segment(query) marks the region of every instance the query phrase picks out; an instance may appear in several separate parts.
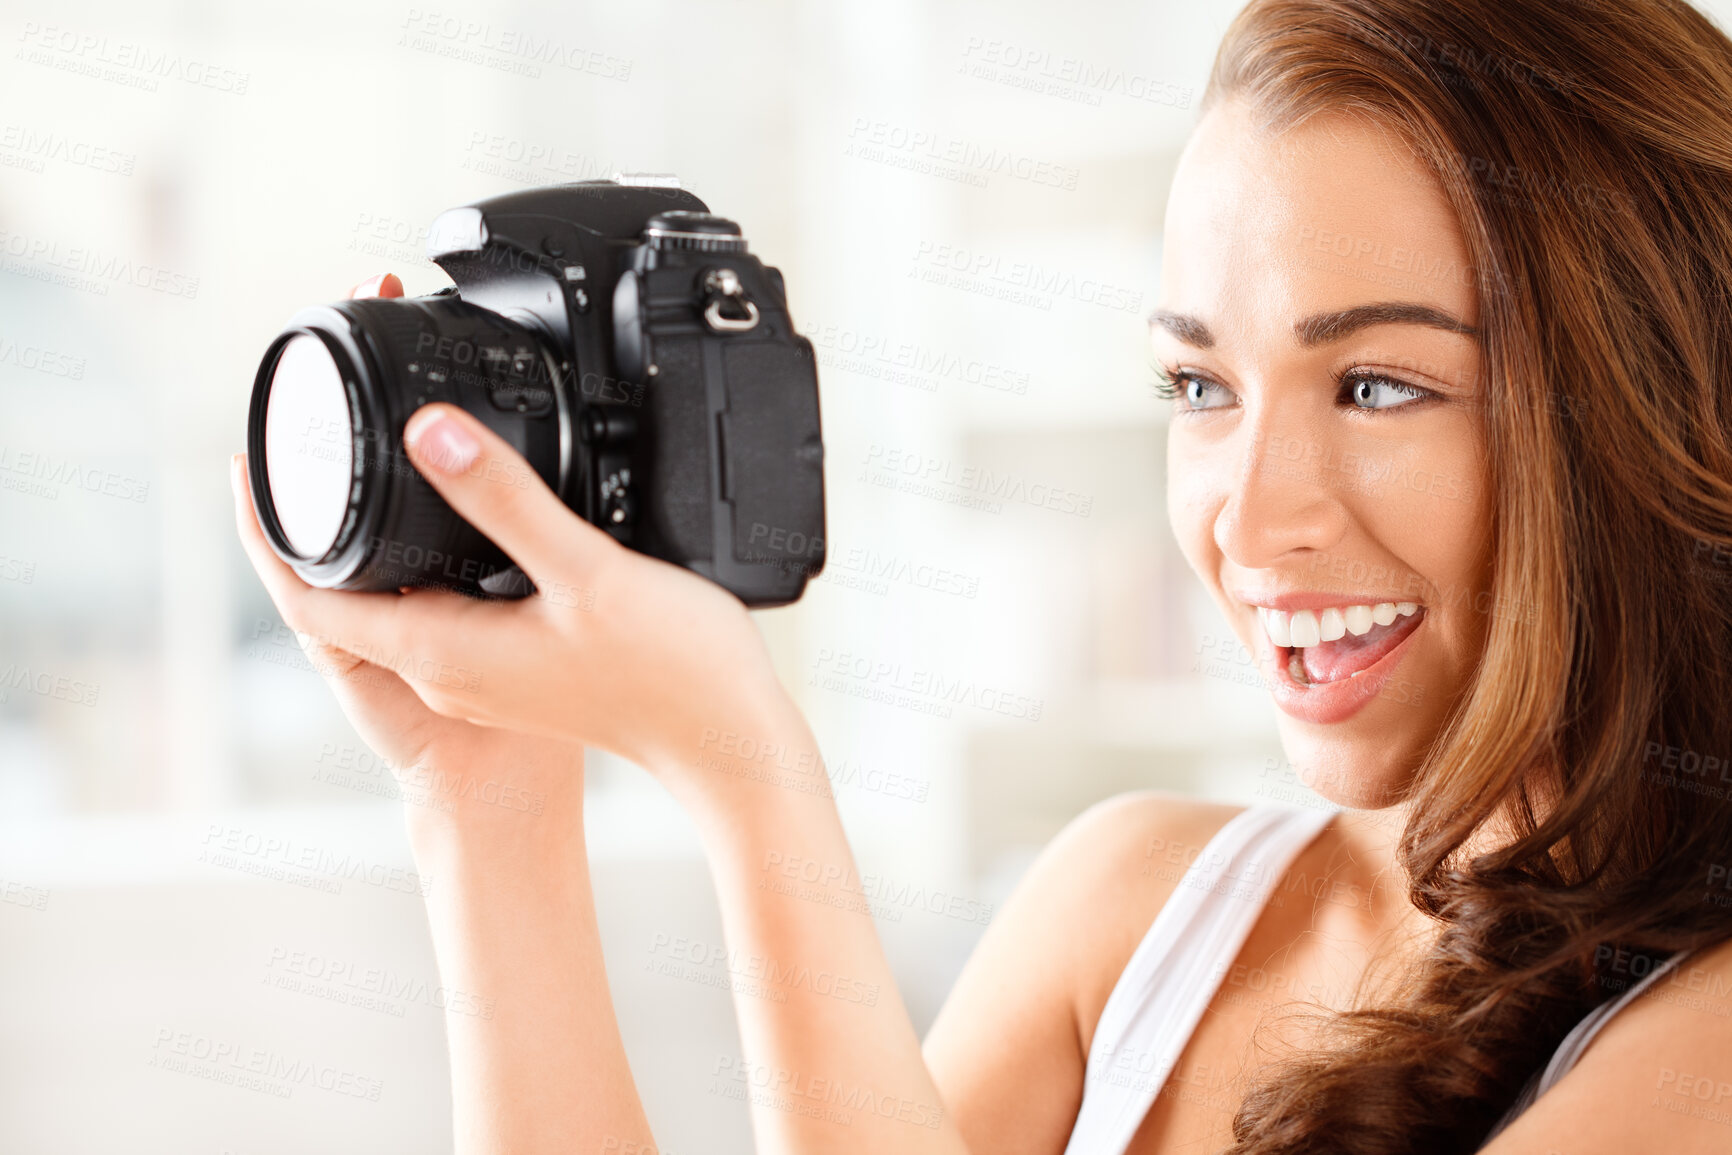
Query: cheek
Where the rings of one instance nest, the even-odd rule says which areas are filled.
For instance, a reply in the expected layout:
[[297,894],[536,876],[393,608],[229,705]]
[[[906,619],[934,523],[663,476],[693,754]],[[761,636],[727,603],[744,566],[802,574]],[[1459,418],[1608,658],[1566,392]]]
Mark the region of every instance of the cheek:
[[1390,553],[1437,588],[1435,595],[1449,605],[1471,604],[1483,578],[1482,561],[1490,540],[1489,481],[1475,430],[1461,420],[1441,421],[1401,448],[1386,445],[1381,453],[1371,448],[1361,459],[1364,482],[1357,510],[1368,528]]
[[[1486,622],[1486,559],[1490,552],[1492,516],[1488,504],[1489,480],[1472,446],[1446,440],[1447,429],[1438,429],[1439,437],[1422,442],[1423,450],[1399,458],[1380,486],[1354,500],[1354,515],[1383,556],[1395,563],[1394,585],[1380,580],[1371,584],[1429,604],[1425,646],[1415,649],[1400,676],[1423,693],[1422,712],[1443,706],[1460,692],[1482,649]],[[1393,691],[1392,702],[1402,703],[1404,691]]]
[[1219,463],[1175,430],[1170,430],[1168,439],[1166,500],[1169,519],[1175,537],[1188,562],[1202,575],[1209,568],[1204,564],[1213,552],[1213,518],[1221,506],[1219,482],[1211,472]]

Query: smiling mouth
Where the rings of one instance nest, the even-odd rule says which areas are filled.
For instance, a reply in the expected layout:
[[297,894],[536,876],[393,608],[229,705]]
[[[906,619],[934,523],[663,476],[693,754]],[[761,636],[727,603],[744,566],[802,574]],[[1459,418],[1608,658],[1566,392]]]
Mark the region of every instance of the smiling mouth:
[[1386,602],[1288,613],[1256,606],[1263,627],[1288,675],[1301,687],[1343,681],[1361,674],[1397,647],[1424,620],[1425,606],[1410,602]]

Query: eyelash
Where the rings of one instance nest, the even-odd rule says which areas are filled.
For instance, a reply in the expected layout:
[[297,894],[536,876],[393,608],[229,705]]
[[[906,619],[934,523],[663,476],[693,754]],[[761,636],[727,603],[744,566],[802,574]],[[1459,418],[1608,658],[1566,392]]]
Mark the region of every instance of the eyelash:
[[[1439,394],[1386,375],[1357,367],[1344,370],[1335,378],[1338,392],[1347,389],[1351,383],[1363,380],[1385,385],[1420,401],[1437,398]],[[1163,366],[1157,369],[1157,383],[1152,387],[1157,396],[1167,400],[1177,400],[1191,380],[1199,380],[1224,388],[1217,382],[1201,373],[1186,369],[1169,369]],[[1368,413],[1376,413],[1384,411],[1353,405],[1349,407]],[[1408,408],[1408,404],[1386,407],[1392,409]],[[1205,412],[1201,409],[1185,409],[1181,412]]]

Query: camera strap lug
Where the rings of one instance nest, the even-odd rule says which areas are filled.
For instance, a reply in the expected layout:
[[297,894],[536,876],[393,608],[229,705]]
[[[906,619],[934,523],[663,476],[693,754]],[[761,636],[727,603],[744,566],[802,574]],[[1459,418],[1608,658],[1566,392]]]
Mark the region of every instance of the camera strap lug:
[[[707,300],[703,315],[707,325],[715,332],[745,332],[756,328],[760,317],[758,307],[744,295],[744,287],[735,271],[727,268],[711,269],[705,276],[703,282]],[[745,317],[732,317],[722,314],[724,301],[745,310]]]

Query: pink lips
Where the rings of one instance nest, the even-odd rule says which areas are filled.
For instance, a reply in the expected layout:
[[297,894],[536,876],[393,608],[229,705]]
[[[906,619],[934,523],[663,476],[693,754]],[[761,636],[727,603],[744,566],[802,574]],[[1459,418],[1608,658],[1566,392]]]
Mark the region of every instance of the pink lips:
[[1391,632],[1374,642],[1369,649],[1383,651],[1356,675],[1349,676],[1347,671],[1361,663],[1367,654],[1360,654],[1344,669],[1337,660],[1337,680],[1302,685],[1294,680],[1288,669],[1290,649],[1276,648],[1259,626],[1258,631],[1262,638],[1261,646],[1272,668],[1271,688],[1277,706],[1291,717],[1316,724],[1334,724],[1350,718],[1382,692],[1399,665],[1406,646],[1423,625],[1424,610],[1411,619],[1413,625],[1398,634]]

